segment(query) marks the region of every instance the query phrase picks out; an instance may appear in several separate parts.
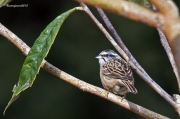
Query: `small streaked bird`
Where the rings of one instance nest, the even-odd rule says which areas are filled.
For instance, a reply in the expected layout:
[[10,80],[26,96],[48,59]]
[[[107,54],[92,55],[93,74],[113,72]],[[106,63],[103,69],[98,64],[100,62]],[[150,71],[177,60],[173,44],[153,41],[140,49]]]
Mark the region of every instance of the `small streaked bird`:
[[119,95],[123,95],[123,99],[124,98],[126,97],[126,93],[130,92],[134,94],[138,93],[138,92],[134,86],[134,79],[132,71],[128,63],[123,59],[116,53],[112,50],[104,50],[97,56],[95,57],[99,60],[100,68],[100,76],[103,87],[109,91]]

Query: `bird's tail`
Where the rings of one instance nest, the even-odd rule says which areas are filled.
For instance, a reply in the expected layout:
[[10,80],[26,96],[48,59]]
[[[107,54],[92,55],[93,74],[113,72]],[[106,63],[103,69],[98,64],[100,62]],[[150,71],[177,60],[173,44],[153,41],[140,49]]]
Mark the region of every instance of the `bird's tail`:
[[123,80],[124,85],[128,88],[129,92],[134,93],[132,94],[137,94],[138,92],[136,88],[131,84],[128,82],[124,82]]

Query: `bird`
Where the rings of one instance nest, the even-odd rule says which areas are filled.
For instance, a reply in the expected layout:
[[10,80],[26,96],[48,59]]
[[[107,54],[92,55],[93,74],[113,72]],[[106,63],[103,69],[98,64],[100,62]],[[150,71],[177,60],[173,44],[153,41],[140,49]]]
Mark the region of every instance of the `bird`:
[[109,91],[113,93],[118,95],[122,95],[124,99],[125,97],[126,99],[126,93],[130,92],[134,94],[137,94],[138,92],[136,88],[134,86],[134,80],[133,73],[129,64],[130,63],[128,63],[116,53],[112,50],[109,49],[107,50],[102,51],[99,55],[94,58],[97,58],[99,60],[100,68],[100,76],[101,82],[104,88]]

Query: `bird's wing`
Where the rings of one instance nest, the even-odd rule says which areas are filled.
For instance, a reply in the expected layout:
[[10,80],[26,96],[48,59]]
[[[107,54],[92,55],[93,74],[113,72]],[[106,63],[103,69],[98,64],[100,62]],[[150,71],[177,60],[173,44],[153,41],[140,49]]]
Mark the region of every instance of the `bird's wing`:
[[111,60],[104,65],[103,66],[103,74],[108,77],[116,79],[127,80],[132,79],[133,77],[131,69],[129,65],[122,59],[117,59],[115,60]]
[[117,81],[121,84],[122,84],[128,88],[129,92],[136,94],[137,92],[136,88],[132,85],[133,77],[132,71],[129,65],[122,59],[117,59],[115,60],[111,60],[104,65],[103,64],[103,69],[102,67],[103,71],[102,72],[104,76],[108,77],[109,79],[114,78],[112,79],[117,79]]

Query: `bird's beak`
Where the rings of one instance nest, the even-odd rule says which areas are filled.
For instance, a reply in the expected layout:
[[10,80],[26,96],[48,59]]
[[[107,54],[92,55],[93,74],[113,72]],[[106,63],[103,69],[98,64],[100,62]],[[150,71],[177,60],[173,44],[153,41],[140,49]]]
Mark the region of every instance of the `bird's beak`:
[[94,57],[98,59],[102,58],[102,57],[98,55],[99,56]]

